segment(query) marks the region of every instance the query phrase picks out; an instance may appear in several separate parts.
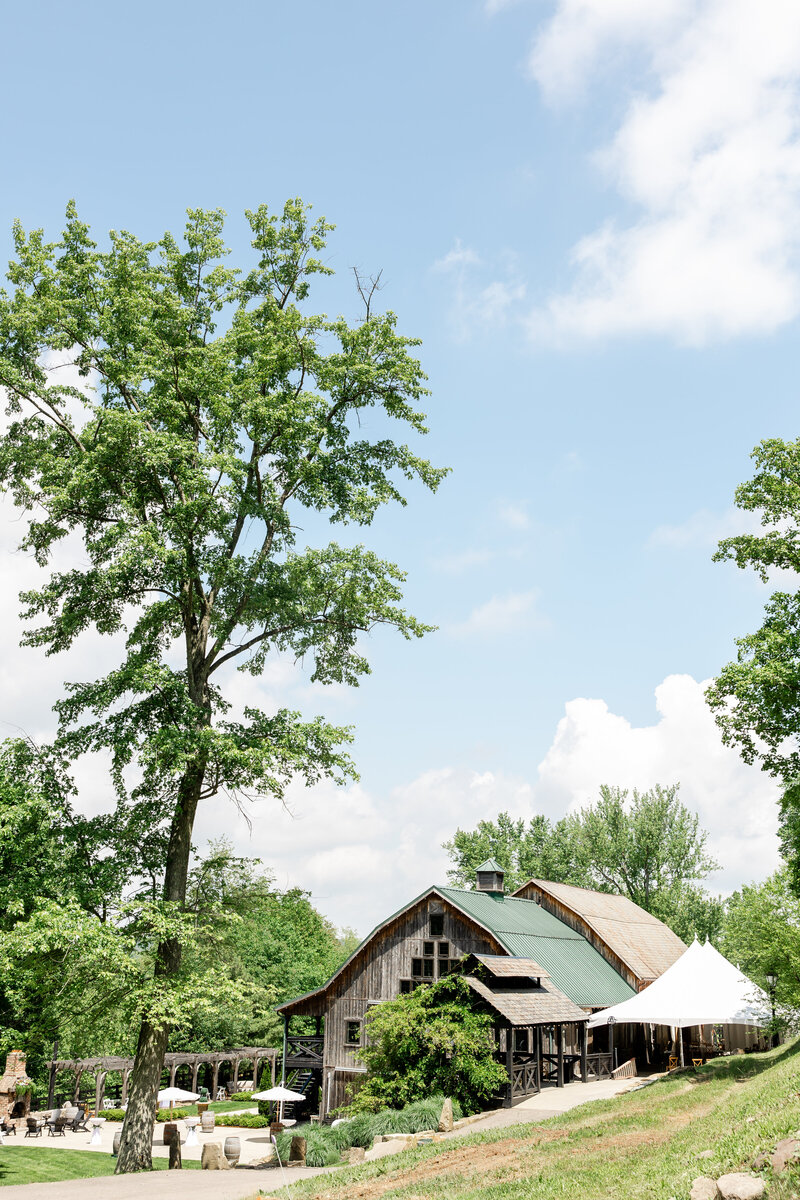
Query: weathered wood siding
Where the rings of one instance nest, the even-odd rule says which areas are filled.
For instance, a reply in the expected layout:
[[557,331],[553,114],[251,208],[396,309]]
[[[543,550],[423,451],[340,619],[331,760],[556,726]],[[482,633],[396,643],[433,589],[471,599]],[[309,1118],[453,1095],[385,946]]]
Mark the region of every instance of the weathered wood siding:
[[[443,900],[436,897],[425,897],[377,933],[334,982],[328,991],[325,1026],[324,1112],[346,1102],[345,1084],[357,1084],[358,1074],[344,1075],[342,1070],[358,1066],[354,1046],[347,1043],[347,1022],[354,1020],[363,1021],[369,1006],[398,997],[400,993],[400,980],[412,978],[412,958],[423,958],[423,941],[449,942],[451,960],[469,953],[506,953],[496,940]],[[437,906],[443,917],[443,932],[435,935],[430,934],[431,905]],[[331,1079],[330,1072],[338,1068]]]
[[650,982],[639,979],[613,949],[595,931],[583,917],[531,882],[513,894],[522,899],[534,901],[569,927],[583,935],[635,991],[639,991]]

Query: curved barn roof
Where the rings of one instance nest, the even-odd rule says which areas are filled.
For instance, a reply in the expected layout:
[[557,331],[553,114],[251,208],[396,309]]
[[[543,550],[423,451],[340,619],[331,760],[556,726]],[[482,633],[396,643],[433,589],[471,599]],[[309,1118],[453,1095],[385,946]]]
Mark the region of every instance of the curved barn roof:
[[537,901],[585,935],[602,951],[604,947],[624,965],[640,986],[648,984],[663,974],[686,951],[686,946],[668,926],[624,896],[595,891],[568,884],[532,879],[518,889],[515,895]]

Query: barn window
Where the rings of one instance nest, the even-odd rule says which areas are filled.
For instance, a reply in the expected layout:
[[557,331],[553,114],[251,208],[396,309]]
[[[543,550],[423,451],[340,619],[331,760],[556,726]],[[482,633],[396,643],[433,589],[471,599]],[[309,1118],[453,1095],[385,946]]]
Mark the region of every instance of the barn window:
[[423,944],[423,955],[428,956],[434,956],[434,943],[431,941],[425,941]]
[[438,945],[438,954],[440,958],[449,958],[450,952],[449,942],[439,942]]
[[421,977],[423,973],[422,964],[422,959],[418,958],[412,958],[412,965],[411,972],[413,977]]
[[401,979],[399,986],[400,990],[400,994],[406,994],[410,993],[413,989],[412,980],[408,979]]
[[350,1020],[346,1022],[346,1043],[352,1045],[359,1045],[361,1041],[361,1020]]
[[434,961],[430,959],[428,960],[423,960],[423,975],[426,977],[434,977]]
[[436,937],[443,935],[444,925],[444,915],[441,913],[434,913],[430,915],[429,929],[431,936]]

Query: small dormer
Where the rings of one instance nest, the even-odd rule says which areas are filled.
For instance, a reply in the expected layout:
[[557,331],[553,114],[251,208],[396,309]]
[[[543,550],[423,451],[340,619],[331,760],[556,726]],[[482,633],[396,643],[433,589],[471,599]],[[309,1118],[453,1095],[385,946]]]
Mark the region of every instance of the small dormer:
[[493,858],[489,858],[477,867],[476,874],[476,888],[480,891],[498,895],[504,894],[504,870]]

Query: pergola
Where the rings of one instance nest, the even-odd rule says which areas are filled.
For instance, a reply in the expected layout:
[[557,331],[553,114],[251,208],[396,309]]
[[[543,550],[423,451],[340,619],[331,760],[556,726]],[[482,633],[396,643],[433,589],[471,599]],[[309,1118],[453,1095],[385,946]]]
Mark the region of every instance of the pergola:
[[[269,1062],[272,1084],[275,1085],[277,1052],[275,1048],[253,1047],[202,1053],[168,1052],[164,1058],[164,1068],[169,1071],[169,1084],[174,1087],[177,1070],[184,1065],[192,1070],[191,1090],[196,1092],[198,1073],[201,1066],[206,1065],[213,1067],[212,1097],[216,1092],[222,1063],[230,1063],[233,1068],[233,1084],[237,1083],[241,1063],[252,1062],[254,1082],[257,1078],[259,1065],[265,1061]],[[118,1072],[122,1079],[122,1103],[126,1103],[130,1073],[134,1064],[133,1057],[101,1056],[96,1058],[53,1060],[49,1063],[52,1082],[59,1071],[69,1070],[75,1076],[73,1100],[77,1104],[82,1074],[89,1072],[94,1073],[96,1082],[95,1097],[96,1111],[100,1110],[103,1100],[108,1071]]]

